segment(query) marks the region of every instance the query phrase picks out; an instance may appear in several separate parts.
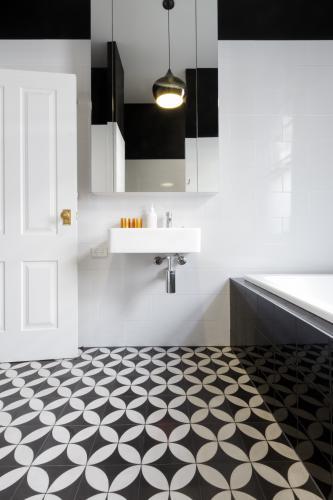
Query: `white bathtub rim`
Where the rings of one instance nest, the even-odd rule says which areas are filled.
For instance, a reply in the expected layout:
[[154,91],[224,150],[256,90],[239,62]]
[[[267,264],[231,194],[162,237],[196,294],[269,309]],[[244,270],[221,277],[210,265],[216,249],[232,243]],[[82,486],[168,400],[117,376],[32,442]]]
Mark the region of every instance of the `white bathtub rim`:
[[[309,277],[314,278],[322,278],[326,277],[333,280],[333,274],[284,274],[281,273],[277,274],[252,274],[243,276],[245,280],[285,300],[333,324],[333,310],[329,311],[315,304],[312,304],[294,294],[286,292],[285,290],[281,290],[277,287],[270,284],[266,280],[270,278],[305,278]],[[332,298],[332,304],[333,302],[333,296]]]

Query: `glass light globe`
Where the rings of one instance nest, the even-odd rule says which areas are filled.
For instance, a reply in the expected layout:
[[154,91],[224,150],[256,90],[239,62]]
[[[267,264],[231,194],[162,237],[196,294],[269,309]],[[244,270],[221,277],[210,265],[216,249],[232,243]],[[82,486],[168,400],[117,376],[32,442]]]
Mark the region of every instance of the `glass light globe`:
[[186,84],[178,77],[174,76],[170,69],[169,69],[165,76],[159,79],[154,83],[153,88],[153,92],[154,98],[157,104],[161,107],[165,109],[173,109],[179,107],[184,103],[186,96]]

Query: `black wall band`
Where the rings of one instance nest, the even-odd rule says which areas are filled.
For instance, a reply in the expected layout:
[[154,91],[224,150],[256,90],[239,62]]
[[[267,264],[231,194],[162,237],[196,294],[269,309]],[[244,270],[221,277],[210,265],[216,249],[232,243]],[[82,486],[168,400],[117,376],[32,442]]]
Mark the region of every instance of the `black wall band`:
[[[217,0],[218,4],[218,32],[220,40],[264,40],[333,39],[333,0]],[[3,0],[1,7],[0,24],[0,39],[90,39],[91,33],[91,9],[90,0],[35,0],[28,2],[20,0]]]
[[282,40],[333,39],[333,0],[218,0],[218,28],[219,40]]
[[4,0],[1,2],[0,25],[0,39],[90,39],[91,34],[90,0],[33,0],[29,1],[19,0]]

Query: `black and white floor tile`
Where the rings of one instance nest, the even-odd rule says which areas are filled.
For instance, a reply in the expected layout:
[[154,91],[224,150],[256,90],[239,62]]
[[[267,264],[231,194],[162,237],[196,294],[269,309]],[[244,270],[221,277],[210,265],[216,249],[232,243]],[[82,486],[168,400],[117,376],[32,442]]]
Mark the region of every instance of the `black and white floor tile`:
[[113,348],[83,349],[77,359],[26,363],[0,364],[0,499],[100,500],[105,499],[152,500],[267,500],[314,500],[323,498],[309,474],[283,433],[278,422],[249,378],[248,369],[242,362],[243,353],[240,349],[222,348],[156,348]]
[[333,449],[332,395],[331,378],[332,366],[332,352],[329,346],[325,344],[287,344],[274,346],[252,346],[243,349],[241,356],[243,365],[251,377],[281,428],[310,472],[323,494],[325,498],[333,499],[332,479]]

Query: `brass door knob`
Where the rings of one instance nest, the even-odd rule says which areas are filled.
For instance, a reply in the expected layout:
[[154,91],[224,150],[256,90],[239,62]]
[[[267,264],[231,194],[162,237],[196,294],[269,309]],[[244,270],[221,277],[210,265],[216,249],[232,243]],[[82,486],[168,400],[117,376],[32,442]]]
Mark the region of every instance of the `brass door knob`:
[[71,225],[72,221],[72,214],[70,209],[63,209],[60,215],[63,222],[63,225]]

